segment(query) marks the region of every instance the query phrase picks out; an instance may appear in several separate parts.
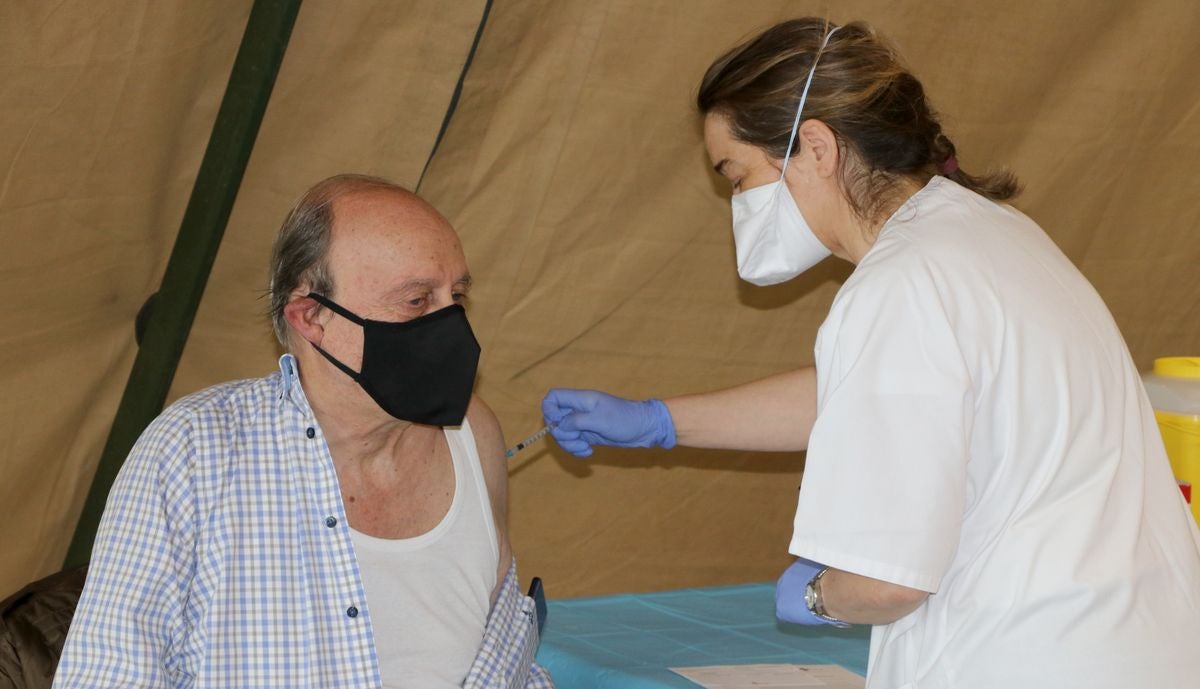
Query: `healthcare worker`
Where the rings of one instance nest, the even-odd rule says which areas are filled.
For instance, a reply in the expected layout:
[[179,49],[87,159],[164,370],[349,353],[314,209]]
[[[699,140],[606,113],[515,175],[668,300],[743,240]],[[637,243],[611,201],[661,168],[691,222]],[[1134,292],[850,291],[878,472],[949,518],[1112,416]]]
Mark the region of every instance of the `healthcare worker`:
[[733,186],[732,209],[738,273],[757,286],[787,281],[831,254],[855,264],[817,335],[814,367],[783,373],[731,389],[659,400],[629,401],[595,391],[555,389],[542,402],[557,443],[577,456],[589,456],[593,445],[808,450],[790,550],[798,558],[776,587],[778,617],[803,624],[873,624],[867,686],[872,689],[1200,688],[1200,537],[1174,481],[1139,376],[1113,318],[1091,285],[1032,220],[1003,202],[1016,194],[1016,181],[1006,173],[978,177],[962,170],[920,83],[869,25],[858,22],[835,27],[820,19],[800,19],[776,25],[718,59],[705,74],[698,97],[711,162]]

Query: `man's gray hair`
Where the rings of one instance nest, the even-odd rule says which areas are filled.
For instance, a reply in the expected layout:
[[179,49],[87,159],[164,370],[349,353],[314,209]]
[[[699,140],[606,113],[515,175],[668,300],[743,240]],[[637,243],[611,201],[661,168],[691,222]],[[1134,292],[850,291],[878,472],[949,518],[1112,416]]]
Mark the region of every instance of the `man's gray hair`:
[[284,312],[295,290],[306,284],[309,291],[332,297],[334,289],[327,262],[327,256],[334,217],[333,202],[339,197],[352,192],[376,189],[387,189],[408,192],[404,188],[383,178],[354,174],[340,174],[322,180],[305,192],[284,220],[274,244],[270,264],[269,298],[272,323],[277,338],[287,349],[289,328]]

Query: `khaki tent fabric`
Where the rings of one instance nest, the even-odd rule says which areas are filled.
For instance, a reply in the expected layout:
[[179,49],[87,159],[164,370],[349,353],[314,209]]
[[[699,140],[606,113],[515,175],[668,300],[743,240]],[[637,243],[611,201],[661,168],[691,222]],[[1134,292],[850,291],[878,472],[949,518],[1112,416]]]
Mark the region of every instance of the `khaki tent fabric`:
[[7,3],[0,4],[0,175],[0,280],[5,296],[0,337],[0,458],[3,468],[0,497],[8,516],[1,532],[0,587],[10,593],[31,578],[59,569],[134,356],[132,319],[147,296],[155,290],[172,244],[248,13],[249,3]]
[[[1015,204],[1040,222],[1107,299],[1140,367],[1162,354],[1200,354],[1200,247],[1192,238],[1200,222],[1200,197],[1191,167],[1200,156],[1200,87],[1195,86],[1200,8],[1185,0],[972,3],[848,0],[834,5],[796,0],[496,0],[453,118],[420,189],[460,229],[476,284],[468,311],[484,350],[478,387],[514,442],[541,426],[537,404],[548,386],[590,386],[630,396],[668,395],[729,385],[810,362],[815,331],[849,266],[831,259],[788,285],[760,290],[737,281],[725,183],[709,171],[692,102],[699,78],[712,58],[752,32],[789,16],[831,13],[832,20],[868,19],[897,44],[941,111],[967,171],[1009,165],[1028,187]],[[0,590],[11,590],[60,564],[133,357],[132,317],[161,276],[250,6],[249,2],[76,2],[0,4],[0,282],[9,301],[0,320],[0,499],[12,511],[1,534]],[[305,1],[171,397],[222,381],[270,372],[277,356],[261,297],[270,242],[287,209],[307,185],[331,173],[360,170],[417,185],[483,11],[484,0]],[[553,596],[766,580],[783,568],[803,456],[704,451],[599,451],[591,461],[574,460],[546,441],[512,460],[510,525],[524,574],[543,576]]]

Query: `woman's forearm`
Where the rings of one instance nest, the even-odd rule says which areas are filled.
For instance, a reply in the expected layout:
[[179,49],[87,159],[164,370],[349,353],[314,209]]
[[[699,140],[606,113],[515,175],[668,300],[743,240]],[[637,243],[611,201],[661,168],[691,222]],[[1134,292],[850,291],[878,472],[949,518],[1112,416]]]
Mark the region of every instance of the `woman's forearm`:
[[831,568],[821,579],[821,597],[826,614],[838,619],[857,624],[889,624],[912,612],[926,600],[929,594],[918,590]]
[[692,447],[760,451],[797,451],[806,449],[816,414],[816,372],[813,366],[774,375],[735,387],[704,393],[685,395],[664,400],[670,410],[678,444]]

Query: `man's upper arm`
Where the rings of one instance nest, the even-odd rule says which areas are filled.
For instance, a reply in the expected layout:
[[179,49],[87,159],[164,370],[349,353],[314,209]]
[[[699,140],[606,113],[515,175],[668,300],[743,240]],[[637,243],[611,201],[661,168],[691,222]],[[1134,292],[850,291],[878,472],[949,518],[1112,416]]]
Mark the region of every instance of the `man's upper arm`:
[[194,504],[188,471],[191,449],[186,429],[163,422],[161,418],[145,432],[121,470],[109,496],[93,550],[86,583],[69,632],[55,678],[54,687],[155,687],[173,685],[172,676],[187,669],[178,667],[172,650],[180,633],[187,585],[190,578]]
[[507,533],[507,485],[508,469],[505,454],[506,448],[502,430],[496,416],[478,396],[473,396],[468,411],[468,419],[471,426],[479,455],[483,474],[492,506],[499,548],[498,586],[508,568],[512,556]]

